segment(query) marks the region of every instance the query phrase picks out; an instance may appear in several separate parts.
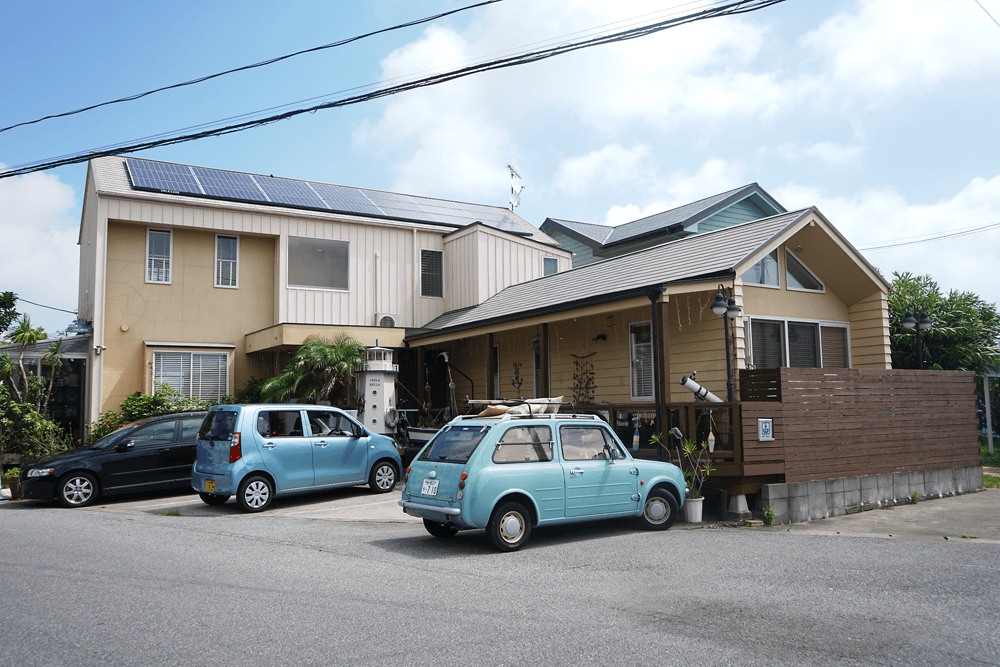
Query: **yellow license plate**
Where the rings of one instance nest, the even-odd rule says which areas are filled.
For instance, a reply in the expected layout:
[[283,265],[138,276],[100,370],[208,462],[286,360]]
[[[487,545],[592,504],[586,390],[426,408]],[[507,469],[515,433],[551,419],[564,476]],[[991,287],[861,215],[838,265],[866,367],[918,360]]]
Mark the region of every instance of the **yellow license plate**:
[[211,493],[215,492],[215,480],[205,480],[205,492]]

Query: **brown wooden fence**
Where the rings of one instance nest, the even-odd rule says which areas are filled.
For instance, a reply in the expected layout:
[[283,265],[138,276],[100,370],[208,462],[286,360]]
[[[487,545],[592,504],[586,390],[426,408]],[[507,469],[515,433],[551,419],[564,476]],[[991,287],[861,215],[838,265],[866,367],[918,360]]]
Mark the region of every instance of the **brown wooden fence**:
[[[740,387],[754,385],[756,394],[770,400],[742,401],[742,460],[746,467],[774,473],[781,469],[787,482],[979,465],[978,423],[974,373],[946,371],[781,368],[777,383],[759,371],[740,371]],[[758,442],[757,419],[772,418],[774,442]]]

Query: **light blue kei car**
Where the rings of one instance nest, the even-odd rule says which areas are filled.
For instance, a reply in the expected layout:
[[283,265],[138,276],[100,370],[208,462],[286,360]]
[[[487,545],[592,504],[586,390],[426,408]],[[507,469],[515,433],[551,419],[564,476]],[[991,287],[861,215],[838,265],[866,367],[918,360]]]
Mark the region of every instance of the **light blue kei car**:
[[291,404],[268,404],[264,405],[215,405],[206,416],[198,434],[196,460],[193,466],[191,485],[208,505],[222,505],[234,494],[240,508],[247,512],[261,512],[269,506],[274,496],[368,483],[374,493],[385,493],[394,489],[401,467],[401,460],[394,441],[384,436],[372,433],[344,412],[328,406]]
[[421,517],[429,534],[446,539],[461,530],[485,528],[492,544],[500,551],[515,551],[526,543],[534,527],[634,515],[644,529],[665,530],[673,524],[684,502],[686,487],[681,469],[669,463],[634,459],[605,422],[594,416],[562,414],[523,415],[494,417],[460,417],[443,428],[413,460],[404,477],[405,486],[400,503],[406,514]]

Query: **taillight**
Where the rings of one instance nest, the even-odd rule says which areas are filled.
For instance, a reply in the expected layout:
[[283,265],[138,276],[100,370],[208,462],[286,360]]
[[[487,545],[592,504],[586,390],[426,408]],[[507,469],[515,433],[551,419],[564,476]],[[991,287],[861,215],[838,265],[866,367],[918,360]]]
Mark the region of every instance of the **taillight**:
[[463,480],[466,480],[468,476],[468,472],[462,472],[460,476],[461,481],[458,485],[459,490],[464,489],[465,485],[465,481]]
[[239,460],[242,456],[240,436],[240,433],[234,432],[232,436],[230,448],[230,455],[229,462],[233,463]]

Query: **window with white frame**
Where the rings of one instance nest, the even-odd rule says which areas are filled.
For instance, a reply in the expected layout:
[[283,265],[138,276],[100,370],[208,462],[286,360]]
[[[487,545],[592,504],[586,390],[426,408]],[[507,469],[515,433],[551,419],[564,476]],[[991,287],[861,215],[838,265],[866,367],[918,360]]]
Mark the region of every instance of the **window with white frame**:
[[443,252],[435,250],[421,249],[421,297],[428,297],[443,298]]
[[216,235],[215,287],[238,288],[238,270],[239,238],[235,236]]
[[147,229],[146,274],[146,283],[171,284],[172,234],[170,230]]
[[815,291],[824,291],[824,284],[810,271],[806,268],[804,264],[791,253],[786,250],[786,284],[788,289],[796,290]]
[[740,276],[745,285],[757,285],[779,287],[778,256],[778,250],[775,249],[751,267]]
[[630,388],[631,400],[653,400],[653,356],[651,326],[649,321],[630,324],[629,345],[630,367]]
[[748,342],[747,364],[756,369],[787,367],[818,368],[849,368],[849,331],[846,323],[806,322],[752,318],[745,318],[745,335]]
[[153,374],[154,388],[161,385],[168,385],[186,397],[213,401],[221,399],[228,393],[228,352],[205,352],[153,351]]
[[552,275],[558,272],[558,259],[554,257],[543,257],[543,276],[547,276]]
[[349,242],[326,239],[288,236],[288,286],[293,287],[300,287],[339,290],[349,290]]

